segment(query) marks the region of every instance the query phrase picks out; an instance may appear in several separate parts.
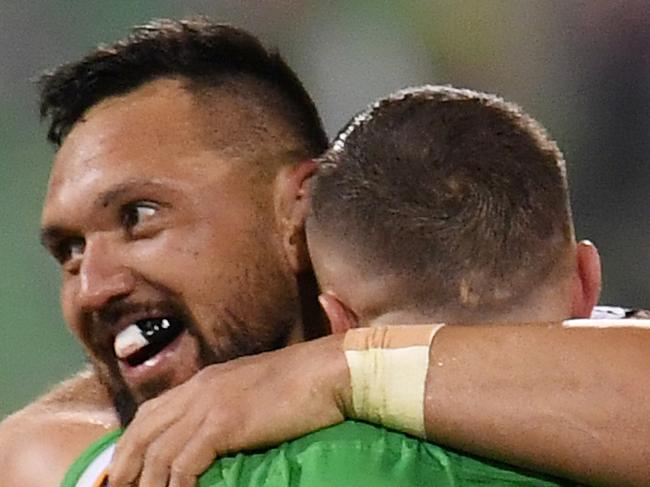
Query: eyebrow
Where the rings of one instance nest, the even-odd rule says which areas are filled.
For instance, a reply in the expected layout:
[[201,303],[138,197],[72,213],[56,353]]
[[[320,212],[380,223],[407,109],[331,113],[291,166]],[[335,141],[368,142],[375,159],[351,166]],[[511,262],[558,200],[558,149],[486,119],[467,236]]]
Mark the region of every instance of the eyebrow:
[[[98,194],[91,205],[97,208],[106,208],[115,200],[119,198],[126,193],[139,189],[160,189],[164,187],[163,184],[147,179],[132,179],[114,186],[109,189]],[[74,232],[60,225],[55,224],[43,227],[40,231],[40,242],[47,250],[55,242]],[[170,190],[166,186],[165,190]]]
[[54,242],[59,240],[66,234],[65,230],[61,227],[57,226],[46,226],[40,230],[40,244],[44,247],[49,250],[52,246]]
[[164,186],[162,184],[148,179],[132,179],[117,185],[99,194],[94,201],[93,206],[103,208],[109,206],[111,202],[120,197],[125,193],[127,193],[136,189],[160,189]]

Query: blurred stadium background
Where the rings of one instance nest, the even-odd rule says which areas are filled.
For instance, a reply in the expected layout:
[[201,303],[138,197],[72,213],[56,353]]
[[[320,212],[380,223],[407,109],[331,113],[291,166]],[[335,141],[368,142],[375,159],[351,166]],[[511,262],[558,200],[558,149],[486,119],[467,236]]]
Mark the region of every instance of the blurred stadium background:
[[446,83],[497,93],[520,104],[550,130],[567,156],[578,235],[598,243],[604,263],[604,289],[602,302],[650,307],[650,10],[646,1],[594,1],[330,0],[233,1],[165,0],[132,2],[93,0],[56,0],[32,2],[0,0],[0,210],[1,220],[0,262],[0,418],[18,408],[62,378],[80,369],[84,356],[64,327],[58,304],[58,277],[55,264],[38,245],[38,222],[52,151],[44,139],[44,128],[39,124],[33,78],[45,69],[76,58],[99,43],[110,42],[124,36],[130,26],[155,17],[179,17],[200,13],[247,28],[281,51],[315,97],[330,136],[357,111],[376,98],[403,86],[427,83]]

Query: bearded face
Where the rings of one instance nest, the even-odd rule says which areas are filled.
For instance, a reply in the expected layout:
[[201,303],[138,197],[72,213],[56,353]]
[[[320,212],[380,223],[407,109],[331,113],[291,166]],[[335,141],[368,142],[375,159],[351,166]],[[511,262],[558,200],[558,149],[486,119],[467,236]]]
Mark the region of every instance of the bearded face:
[[[112,394],[124,422],[128,421],[139,403],[185,381],[205,365],[283,346],[302,334],[296,279],[282,253],[272,201],[273,184],[254,175],[249,165],[216,148],[192,129],[198,108],[189,94],[173,80],[160,80],[127,95],[98,103],[75,125],[56,156],[42,216],[43,242],[60,264],[62,275],[61,303],[66,320]],[[224,113],[237,108],[226,107]]]

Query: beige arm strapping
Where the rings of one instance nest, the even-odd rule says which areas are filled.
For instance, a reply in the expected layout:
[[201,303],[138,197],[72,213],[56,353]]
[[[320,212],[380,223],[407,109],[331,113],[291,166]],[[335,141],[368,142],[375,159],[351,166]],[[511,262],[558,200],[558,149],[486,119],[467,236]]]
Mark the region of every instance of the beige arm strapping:
[[344,342],[345,354],[350,374],[352,393],[352,412],[355,418],[378,424],[420,437],[425,439],[424,410],[425,385],[429,363],[429,348],[436,333],[444,324],[428,325],[387,326],[354,329],[347,332]]

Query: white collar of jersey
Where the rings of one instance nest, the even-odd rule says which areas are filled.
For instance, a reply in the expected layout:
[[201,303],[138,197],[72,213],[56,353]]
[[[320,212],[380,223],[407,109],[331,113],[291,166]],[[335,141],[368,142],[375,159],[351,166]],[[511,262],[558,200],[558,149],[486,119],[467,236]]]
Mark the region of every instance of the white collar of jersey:
[[87,467],[75,485],[75,487],[101,487],[103,486],[108,474],[108,467],[111,461],[115,448],[115,444],[111,445],[99,454]]

